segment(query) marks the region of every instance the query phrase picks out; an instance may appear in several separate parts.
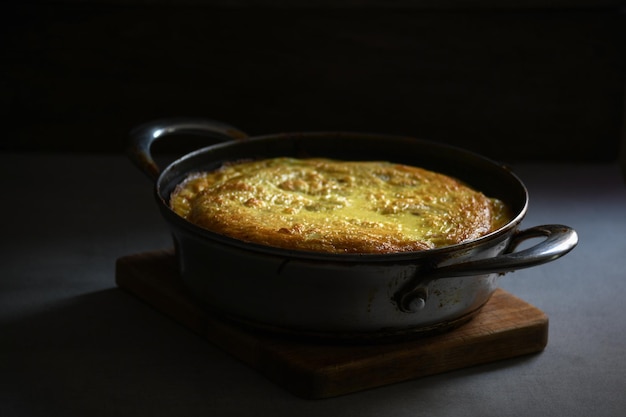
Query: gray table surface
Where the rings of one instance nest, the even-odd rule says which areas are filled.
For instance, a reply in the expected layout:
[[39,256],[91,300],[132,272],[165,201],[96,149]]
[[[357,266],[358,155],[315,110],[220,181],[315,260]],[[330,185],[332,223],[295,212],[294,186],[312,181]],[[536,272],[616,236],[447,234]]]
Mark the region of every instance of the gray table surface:
[[119,256],[172,246],[168,231],[157,210],[152,197],[152,184],[122,156],[1,154],[0,159],[2,237],[0,241],[0,416],[235,416],[244,415],[307,416],[550,416],[626,416],[626,188],[617,164],[574,165],[566,164],[522,164],[512,166],[530,190],[530,209],[521,227],[557,223],[575,227],[581,240],[576,250],[555,262],[509,274],[500,281],[500,286],[543,310],[550,318],[549,346],[539,354],[460,370],[330,399],[310,401],[297,398],[217,348],[115,286],[114,263]]

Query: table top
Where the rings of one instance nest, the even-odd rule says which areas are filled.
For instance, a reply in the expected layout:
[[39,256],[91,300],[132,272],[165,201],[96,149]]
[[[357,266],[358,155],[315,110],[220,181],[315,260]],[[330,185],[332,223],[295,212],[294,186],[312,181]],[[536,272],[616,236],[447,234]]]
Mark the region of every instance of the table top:
[[550,321],[548,347],[541,353],[431,376],[330,399],[307,400],[296,397],[194,333],[117,287],[115,283],[115,260],[124,255],[172,247],[171,237],[153,199],[152,183],[121,155],[52,155],[0,153],[1,186],[3,191],[0,278],[0,416],[124,416],[249,415],[260,412],[277,416],[436,416],[622,416],[626,410],[626,319],[626,188],[618,164],[568,164],[526,163],[511,166],[530,190],[530,206],[521,228],[544,224],[565,224],[577,230],[580,242],[570,254],[554,262],[504,275],[499,286],[546,312]]

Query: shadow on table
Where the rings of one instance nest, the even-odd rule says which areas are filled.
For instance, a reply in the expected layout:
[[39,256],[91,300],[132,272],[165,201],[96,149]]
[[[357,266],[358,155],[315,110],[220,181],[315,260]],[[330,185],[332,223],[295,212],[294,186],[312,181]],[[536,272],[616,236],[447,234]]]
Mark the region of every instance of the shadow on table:
[[[376,400],[382,404],[387,403],[385,397],[399,395],[398,391],[409,390],[411,396],[429,395],[437,384],[445,384],[452,379],[464,380],[478,374],[521,365],[535,357],[528,356],[461,370],[410,382],[326,400],[308,401],[293,396],[197,335],[121,290],[116,288],[78,296],[24,317],[17,317],[2,324],[0,374],[2,415],[27,415],[32,417],[55,415],[73,416],[128,415],[184,415],[220,409],[241,412],[254,412],[271,402],[271,407],[288,413],[293,407],[300,407],[299,416],[319,412],[321,408],[328,412],[359,397],[366,402]],[[377,404],[370,404],[370,411],[374,412]]]

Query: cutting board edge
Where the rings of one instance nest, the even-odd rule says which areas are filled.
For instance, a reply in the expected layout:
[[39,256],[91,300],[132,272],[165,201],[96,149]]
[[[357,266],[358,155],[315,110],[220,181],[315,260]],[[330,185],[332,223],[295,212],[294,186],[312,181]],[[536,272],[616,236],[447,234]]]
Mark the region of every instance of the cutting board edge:
[[[487,344],[506,342],[502,351],[495,355],[478,355],[468,361],[465,355],[462,360],[422,368],[414,365],[408,374],[406,365],[420,356],[427,359],[432,358],[433,352],[415,354],[410,351],[404,353],[402,360],[405,365],[399,373],[393,373],[368,381],[358,376],[358,364],[344,363],[338,368],[336,363],[314,369],[306,365],[306,352],[301,359],[305,362],[301,367],[296,360],[286,360],[280,354],[280,347],[264,344],[263,340],[219,320],[203,317],[207,312],[188,300],[188,296],[183,293],[169,294],[161,288],[154,288],[153,283],[144,276],[146,271],[154,273],[163,273],[164,266],[176,272],[175,262],[156,266],[150,262],[173,258],[173,251],[163,250],[124,256],[116,260],[116,284],[160,312],[203,337],[238,360],[250,366],[278,385],[295,395],[307,399],[322,399],[340,396],[433,375],[445,373],[540,352],[546,348],[548,340],[548,316],[540,310],[502,289],[498,288],[494,294],[509,299],[531,313],[533,319],[530,323],[526,318],[523,326],[486,334],[472,340],[472,344],[456,341],[447,355],[462,355],[464,349]],[[390,355],[387,362],[383,360],[373,367],[371,361],[367,366],[370,373],[385,369],[393,360]],[[522,336],[525,341],[516,349],[510,349],[510,335]],[[375,362],[377,357],[369,358]],[[137,262],[142,256],[143,262]],[[428,339],[433,343],[437,339]]]

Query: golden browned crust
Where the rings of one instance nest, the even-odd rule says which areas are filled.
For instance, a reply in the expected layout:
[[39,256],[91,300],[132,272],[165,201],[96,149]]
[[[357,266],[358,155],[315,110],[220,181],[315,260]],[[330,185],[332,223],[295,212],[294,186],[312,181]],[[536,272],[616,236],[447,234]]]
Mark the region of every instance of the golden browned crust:
[[422,250],[445,246],[475,239],[503,226],[510,219],[503,203],[471,189],[454,178],[420,168],[385,162],[351,162],[322,159],[277,158],[227,165],[216,171],[191,175],[172,192],[170,205],[173,210],[187,220],[209,230],[245,241],[277,247],[331,253],[389,253]]

